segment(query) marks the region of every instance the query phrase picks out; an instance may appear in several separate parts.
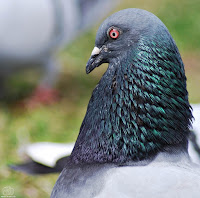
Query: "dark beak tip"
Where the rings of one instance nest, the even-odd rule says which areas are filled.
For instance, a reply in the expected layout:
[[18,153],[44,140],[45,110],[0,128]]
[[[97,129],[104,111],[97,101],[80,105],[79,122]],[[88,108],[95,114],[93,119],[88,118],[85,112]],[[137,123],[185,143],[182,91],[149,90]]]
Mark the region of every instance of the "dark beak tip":
[[90,72],[89,68],[86,67],[86,74],[89,74],[91,71]]
[[91,65],[90,60],[89,60],[86,66],[86,74],[89,74],[92,70],[91,69]]
[[91,56],[86,65],[86,74],[88,74],[96,67],[94,63],[95,59],[92,57]]

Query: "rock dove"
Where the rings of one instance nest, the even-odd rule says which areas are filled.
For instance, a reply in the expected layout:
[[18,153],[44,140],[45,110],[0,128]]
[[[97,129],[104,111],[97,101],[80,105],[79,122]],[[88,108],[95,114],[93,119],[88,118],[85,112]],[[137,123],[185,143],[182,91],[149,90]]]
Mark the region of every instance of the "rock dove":
[[68,159],[68,157],[71,153],[73,149],[74,145],[74,143],[63,144],[59,143],[41,142],[39,143],[35,143],[30,145],[25,148],[25,154],[29,159],[24,163],[16,165],[10,165],[10,169],[11,168],[17,171],[25,172],[25,173],[34,175],[35,174],[46,174],[50,173],[61,172]]
[[5,83],[9,77],[17,72],[20,72],[30,68],[39,69],[44,74],[41,78],[40,84],[32,96],[33,100],[37,100],[40,96],[43,97],[44,102],[56,93],[50,90],[55,83],[58,71],[58,63],[55,58],[55,53],[60,46],[65,46],[79,35],[80,33],[93,25],[108,13],[115,5],[112,0],[75,0],[57,0],[59,1],[49,0],[38,1],[32,0],[17,0],[19,1],[12,0],[8,1],[0,0],[0,61],[0,76],[1,82],[0,84],[1,88],[0,97],[4,99],[6,95]]
[[189,138],[190,138],[188,150],[190,156],[193,162],[200,164],[200,104],[195,104],[191,105],[193,110],[193,114],[194,120],[192,126],[191,132]]
[[94,48],[86,67],[87,74],[103,63],[110,63],[107,70],[94,90],[90,99],[85,117],[81,126],[79,134],[72,152],[52,191],[51,198],[63,198],[82,197],[87,198],[124,197],[128,198],[137,197],[188,197],[199,198],[200,172],[199,166],[192,163],[187,151],[189,131],[192,118],[191,108],[188,99],[184,66],[176,44],[166,27],[156,16],[144,10],[131,8],[117,12],[106,19],[98,29]]

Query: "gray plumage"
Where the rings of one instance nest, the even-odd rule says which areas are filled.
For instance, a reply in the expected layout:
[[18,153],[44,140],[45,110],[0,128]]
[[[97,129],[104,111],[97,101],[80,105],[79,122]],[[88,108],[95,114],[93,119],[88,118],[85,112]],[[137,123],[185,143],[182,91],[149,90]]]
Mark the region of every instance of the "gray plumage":
[[191,163],[187,156],[164,154],[164,153],[159,155],[152,162],[150,161],[139,162],[128,166],[117,167],[111,164],[83,165],[66,164],[66,168],[62,172],[53,190],[51,197],[56,198],[79,198],[83,197],[88,198],[102,198],[113,197],[120,198],[124,197],[129,198],[135,197],[136,198],[154,197],[156,198],[165,197],[165,198],[177,196],[181,198],[190,197],[199,198],[200,176],[199,171],[200,171],[199,167]]

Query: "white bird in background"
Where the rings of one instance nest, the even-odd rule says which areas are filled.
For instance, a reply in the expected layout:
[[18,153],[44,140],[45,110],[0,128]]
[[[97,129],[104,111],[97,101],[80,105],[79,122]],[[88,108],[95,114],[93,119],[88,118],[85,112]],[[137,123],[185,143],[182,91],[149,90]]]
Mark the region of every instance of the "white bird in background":
[[65,46],[78,36],[83,31],[89,28],[103,18],[117,3],[113,4],[114,0],[16,0],[8,0],[10,1],[0,0],[0,82],[1,89],[0,96],[1,98],[5,99],[6,93],[6,82],[9,77],[18,72],[24,71],[26,69],[39,69],[42,76],[38,87],[33,95],[38,96],[46,95],[53,98],[55,93],[52,88],[56,80],[59,68],[58,63],[55,57],[55,54],[58,48]]

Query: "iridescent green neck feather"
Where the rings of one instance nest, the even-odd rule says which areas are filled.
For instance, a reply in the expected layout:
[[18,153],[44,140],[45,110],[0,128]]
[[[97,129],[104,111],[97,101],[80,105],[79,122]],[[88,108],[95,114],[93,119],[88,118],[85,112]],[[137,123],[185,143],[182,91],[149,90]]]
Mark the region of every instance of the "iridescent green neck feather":
[[158,31],[152,38],[140,38],[137,44],[132,47],[120,58],[116,58],[109,66],[106,72],[93,92],[92,96],[89,103],[86,115],[82,124],[78,138],[71,156],[71,159],[76,163],[82,162],[89,163],[97,162],[104,163],[112,162],[121,164],[126,162],[142,160],[155,156],[158,152],[162,152],[171,147],[173,153],[173,147],[179,145],[184,147],[187,144],[188,130],[192,116],[188,99],[188,94],[186,88],[186,79],[184,70],[184,66],[177,48],[173,40],[168,32],[162,33]]

